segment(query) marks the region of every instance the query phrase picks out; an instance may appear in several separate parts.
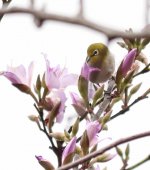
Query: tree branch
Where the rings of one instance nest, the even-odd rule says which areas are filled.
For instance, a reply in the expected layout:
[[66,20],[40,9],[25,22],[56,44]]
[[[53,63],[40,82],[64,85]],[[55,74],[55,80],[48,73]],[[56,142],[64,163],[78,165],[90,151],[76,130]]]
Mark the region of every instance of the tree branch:
[[136,99],[129,105],[125,108],[126,109],[121,110],[110,118],[110,120],[111,120],[126,113],[128,110],[129,112],[130,107],[131,107],[140,101],[148,97],[146,96],[142,96],[144,95],[141,96]]
[[61,167],[60,167],[56,170],[65,170],[78,166],[78,165],[83,163],[101,154],[102,154],[107,151],[119,145],[135,140],[141,138],[150,136],[150,131],[146,131],[148,132],[145,132],[137,134],[124,138],[120,139],[105,147],[104,147],[101,149],[91,153],[76,161],[72,163],[70,163]]
[[33,16],[36,20],[40,21],[41,24],[37,26],[41,26],[43,23],[43,22],[47,20],[60,22],[77,25],[82,26],[94,31],[105,34],[108,38],[110,41],[110,39],[119,38],[119,37],[132,39],[136,37],[137,38],[143,38],[145,37],[150,38],[150,32],[142,32],[130,34],[126,32],[121,31],[109,28],[110,27],[106,27],[99,24],[97,24],[87,19],[84,18],[86,17],[78,17],[78,15],[73,17],[71,17],[60,15],[49,13],[43,12],[43,10],[38,10],[29,8],[15,7],[11,7],[13,8],[5,9],[1,9],[0,11],[0,15],[9,14],[29,14]]
[[[5,8],[6,9],[10,3],[12,1],[10,0],[2,0],[2,8],[4,9]],[[5,14],[1,14],[0,17],[0,21],[1,21],[4,15]]]

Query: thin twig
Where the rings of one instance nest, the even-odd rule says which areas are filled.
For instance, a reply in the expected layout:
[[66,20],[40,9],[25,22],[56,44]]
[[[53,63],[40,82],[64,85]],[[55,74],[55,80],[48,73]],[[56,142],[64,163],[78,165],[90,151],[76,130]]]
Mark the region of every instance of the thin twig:
[[83,0],[79,0],[79,9],[78,16],[79,18],[83,18],[84,14],[84,11]]
[[130,107],[131,107],[140,101],[149,97],[145,96],[143,96],[143,95],[139,97],[132,102],[132,103],[122,110],[121,110],[110,118],[110,120],[114,120],[113,119],[124,114],[128,111],[129,111]]
[[54,144],[51,136],[49,136],[48,132],[47,132],[43,118],[43,111],[40,111],[36,105],[35,103],[34,106],[39,114],[42,124],[43,128],[42,130],[46,135],[48,138],[52,146],[50,147],[55,148],[55,145]]
[[150,71],[149,69],[150,65],[150,62],[147,66],[138,73],[133,76],[134,77],[136,77],[140,75]]
[[146,158],[132,166],[126,169],[127,170],[132,170],[138,167],[148,161],[150,161],[150,156],[149,154]]
[[[1,0],[3,1],[2,4],[2,9],[6,9],[12,0]],[[1,21],[4,15],[5,14],[1,14],[0,17],[0,21]]]
[[97,32],[105,34],[108,38],[109,39],[119,38],[119,37],[132,39],[135,38],[142,38],[147,37],[145,38],[150,38],[150,32],[142,32],[130,34],[126,32],[121,31],[107,27],[101,25],[93,22],[87,19],[83,18],[82,19],[77,16],[71,17],[60,15],[49,13],[47,13],[42,10],[31,9],[19,7],[11,7],[13,8],[5,9],[1,9],[0,11],[0,15],[9,14],[17,14],[15,13],[24,14],[29,14],[31,15],[35,18],[40,21],[41,25],[39,26],[41,26],[43,22],[47,20],[60,22],[72,24],[82,26],[90,29]]
[[145,132],[134,135],[124,138],[118,140],[107,146],[102,148],[102,149],[95,151],[87,155],[76,161],[60,167],[56,170],[65,170],[78,166],[78,165],[83,163],[101,154],[102,154],[107,151],[119,145],[132,141],[137,139],[142,138],[149,136],[150,136],[150,131],[146,131],[148,132]]

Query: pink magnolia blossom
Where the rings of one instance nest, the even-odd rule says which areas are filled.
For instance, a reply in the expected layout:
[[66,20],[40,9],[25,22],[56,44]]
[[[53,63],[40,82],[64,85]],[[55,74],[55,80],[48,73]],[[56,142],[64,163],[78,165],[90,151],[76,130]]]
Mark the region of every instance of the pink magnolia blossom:
[[10,80],[12,84],[24,84],[30,87],[31,86],[31,82],[33,70],[33,62],[31,62],[27,70],[25,68],[23,65],[20,65],[17,67],[8,66],[7,69],[8,70],[3,72],[0,74],[4,76],[9,80]]
[[91,73],[97,71],[95,72],[99,72],[102,71],[98,68],[92,67],[87,64],[87,62],[85,62],[81,70],[81,77],[82,75],[85,79],[89,80],[90,76]]
[[125,77],[128,72],[131,68],[135,60],[135,57],[137,53],[137,49],[133,48],[135,49],[133,49],[130,51],[129,52],[125,57],[123,61],[122,60],[121,69],[122,73],[124,77]]
[[73,137],[65,148],[62,155],[62,163],[64,163],[64,162],[67,157],[68,156],[69,156],[73,153],[74,153],[76,146],[76,142],[77,138],[75,137]]
[[45,57],[46,64],[45,81],[46,84],[48,88],[51,93],[51,99],[54,103],[54,104],[59,101],[61,104],[59,109],[59,113],[57,115],[56,120],[57,122],[61,122],[63,118],[63,116],[65,109],[66,106],[65,105],[67,98],[65,92],[65,88],[69,87],[68,86],[77,84],[77,82],[78,76],[74,74],[69,74],[67,68],[62,68],[61,69],[59,65],[55,67],[50,67],[50,65],[49,60]]
[[89,142],[89,146],[92,146],[98,143],[98,136],[97,136],[100,130],[101,130],[101,126],[99,122],[96,120],[97,121],[93,121],[87,122],[86,129]]
[[60,66],[59,65],[55,67],[50,67],[50,64],[47,58],[45,58],[46,64],[45,80],[46,84],[49,89],[50,90],[54,88],[58,89],[63,88],[65,88],[70,85],[74,85],[78,82],[77,81],[78,76],[75,74],[69,74],[67,70],[67,68],[62,68],[64,69],[60,68]]

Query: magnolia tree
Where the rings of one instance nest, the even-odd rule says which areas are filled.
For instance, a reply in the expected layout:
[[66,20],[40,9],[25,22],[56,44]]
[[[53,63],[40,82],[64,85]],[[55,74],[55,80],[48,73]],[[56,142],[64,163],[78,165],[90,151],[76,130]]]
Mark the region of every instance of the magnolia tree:
[[[112,143],[111,140],[111,136],[102,139],[101,132],[108,130],[107,123],[121,115],[129,111],[130,107],[144,99],[147,98],[150,92],[150,88],[145,90],[139,97],[138,95],[134,101],[131,97],[135,96],[141,85],[141,82],[134,84],[133,80],[140,75],[149,72],[150,68],[147,58],[142,51],[150,41],[150,35],[145,27],[141,33],[136,34],[130,29],[124,33],[111,30],[102,27],[83,18],[83,4],[80,0],[80,5],[79,16],[72,18],[49,14],[42,11],[37,11],[33,7],[35,1],[31,1],[31,8],[9,8],[8,4],[12,1],[3,0],[3,4],[4,8],[0,10],[1,20],[5,14],[12,13],[29,13],[35,17],[37,26],[41,26],[45,20],[53,20],[81,25],[105,34],[109,40],[119,37],[122,37],[122,41],[118,42],[121,48],[126,48],[126,53],[115,72],[109,80],[104,83],[91,83],[89,77],[97,68],[89,66],[87,62],[83,63],[81,70],[80,75],[73,74],[68,72],[67,68],[59,66],[52,67],[48,57],[44,56],[45,64],[45,71],[42,73],[37,73],[37,78],[35,83],[31,84],[33,68],[33,63],[32,61],[27,70],[22,64],[17,67],[8,66],[7,70],[1,72],[1,76],[6,77],[12,84],[15,87],[22,92],[33,97],[34,105],[38,115],[30,115],[29,119],[37,125],[38,129],[44,133],[49,141],[50,145],[49,147],[50,151],[54,153],[58,161],[57,165],[53,163],[51,159],[47,160],[40,155],[35,156],[40,165],[47,170],[60,170],[75,169],[84,170],[86,169],[97,170],[101,169],[100,163],[106,164],[105,170],[107,169],[107,162],[120,157],[122,162],[121,170],[131,170],[136,168],[150,159],[149,156],[133,165],[128,164],[130,152],[129,142],[143,137],[150,136],[150,131],[137,134],[124,138]],[[64,115],[66,114],[67,100],[73,101],[71,105],[74,109],[77,115],[73,115],[74,122],[69,124],[67,128],[63,127]],[[117,105],[122,108],[118,113],[114,114],[112,108]],[[69,96],[66,95],[66,91],[70,85],[75,87],[76,91],[70,90]],[[101,142],[106,140],[108,140],[110,144],[105,145],[105,147],[101,147]],[[126,147],[123,151],[119,146],[119,145],[126,143]],[[62,125],[61,130],[56,128],[58,124]],[[111,152],[114,147],[115,151]]]

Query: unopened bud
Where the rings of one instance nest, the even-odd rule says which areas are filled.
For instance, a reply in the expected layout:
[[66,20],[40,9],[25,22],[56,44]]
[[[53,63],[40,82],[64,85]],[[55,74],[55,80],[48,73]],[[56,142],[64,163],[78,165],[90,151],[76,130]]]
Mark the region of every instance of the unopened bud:
[[59,132],[55,132],[53,133],[49,133],[49,136],[53,137],[57,140],[60,141],[64,141],[65,137],[64,133]]
[[77,134],[79,127],[79,123],[80,121],[78,117],[72,127],[72,136],[75,136]]
[[97,89],[94,95],[93,100],[92,106],[94,107],[99,99],[101,98],[104,91],[104,85],[101,86],[101,87]]
[[30,120],[34,122],[37,122],[38,121],[38,117],[34,115],[30,115],[28,116],[29,120]]
[[88,138],[87,131],[85,131],[82,136],[80,141],[80,145],[83,152],[83,155],[87,155],[89,151],[89,139]]
[[102,124],[106,124],[110,119],[112,111],[109,111],[109,112],[105,114],[102,120]]
[[31,92],[31,91],[30,87],[24,84],[13,84],[13,86],[14,86],[22,92],[27,93],[25,94],[30,94]]
[[129,157],[130,149],[129,144],[128,144],[125,150],[126,161],[127,159],[128,161]]
[[139,89],[140,88],[142,83],[140,83],[136,85],[131,89],[130,94],[132,95],[136,93]]
[[88,96],[88,80],[81,75],[80,76],[78,82],[78,88],[81,95],[87,107],[89,105]]
[[53,165],[51,164],[52,163],[42,158],[44,157],[41,156],[35,156],[37,160],[38,160],[40,165],[46,170],[54,170],[55,169]]

